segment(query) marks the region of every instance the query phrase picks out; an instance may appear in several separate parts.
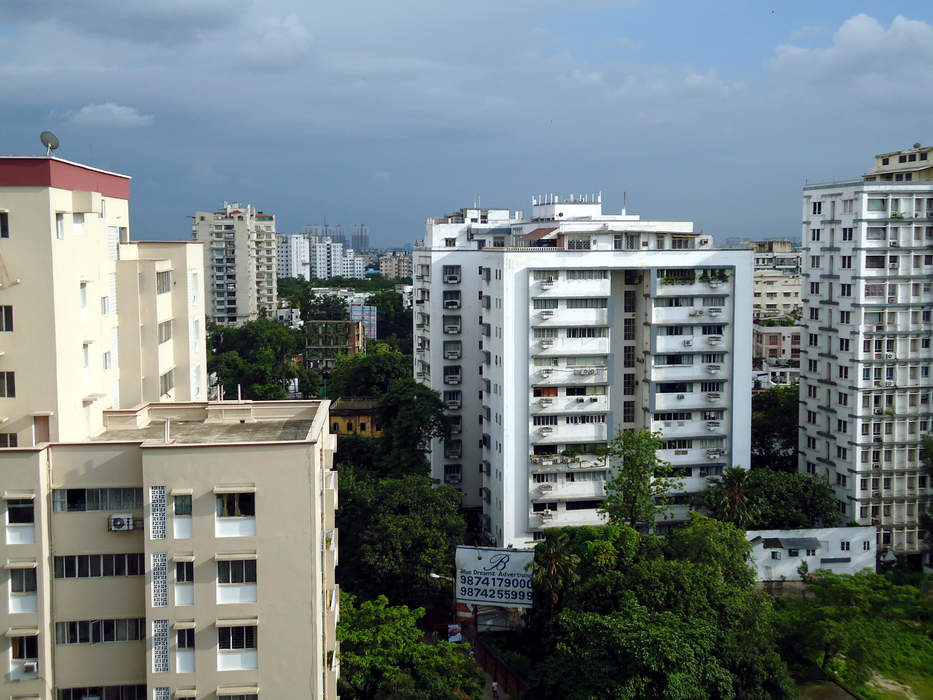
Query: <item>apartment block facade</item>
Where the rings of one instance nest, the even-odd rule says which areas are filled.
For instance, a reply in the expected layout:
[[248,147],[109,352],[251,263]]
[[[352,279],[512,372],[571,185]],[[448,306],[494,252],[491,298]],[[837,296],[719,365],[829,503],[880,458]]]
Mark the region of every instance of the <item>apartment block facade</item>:
[[855,180],[809,185],[803,189],[803,231],[805,243],[800,396],[800,470],[825,476],[835,488],[841,519],[877,527],[879,549],[916,554],[924,548],[919,520],[931,497],[930,484],[922,466],[921,436],[930,432],[933,398],[933,348],[933,148],[916,148],[876,156],[873,171]]
[[204,281],[208,315],[218,324],[237,325],[257,319],[263,311],[271,318],[276,307],[276,278],[277,247],[275,216],[256,210],[253,206],[227,202],[215,212],[195,212],[192,230],[193,239],[204,244],[204,267],[208,276]]
[[313,279],[329,279],[333,277],[343,277],[361,279],[365,278],[366,258],[356,254],[352,248],[346,248],[342,242],[337,242],[328,237],[320,238],[314,235],[302,233],[293,235],[278,235],[277,240],[277,255],[279,263],[278,277],[299,277],[309,281]]
[[753,310],[754,318],[758,319],[799,316],[802,310],[801,301],[802,278],[798,275],[775,270],[755,270],[755,278]]
[[412,254],[400,251],[395,251],[390,255],[384,256],[379,259],[380,274],[385,277],[392,279],[411,277],[412,273]]
[[643,221],[633,214],[603,214],[600,197],[560,200],[551,196],[534,200],[531,218],[501,210],[467,209],[427,222],[425,238],[414,249],[415,377],[441,393],[454,428],[450,441],[434,443],[431,457],[433,476],[461,489],[463,504],[478,514],[487,540],[498,546],[530,547],[546,528],[600,523],[597,509],[605,495],[609,465],[596,453],[622,428],[661,430],[665,441],[661,456],[673,464],[684,485],[674,496],[676,519],[685,517],[690,493],[700,491],[729,464],[748,466],[751,381],[751,325],[752,251],[714,249],[711,237],[694,233],[692,222]]
[[6,654],[0,688],[1,696],[44,700],[214,698],[258,700],[265,698],[336,698],[338,589],[335,583],[337,475],[331,469],[335,437],[329,433],[327,401],[154,404],[104,413],[104,431],[91,441],[49,443],[0,451],[5,521],[0,557],[9,602],[0,608]]
[[103,410],[153,401],[204,400],[207,386],[204,332],[203,255],[199,243],[129,241],[130,177],[43,155],[39,157],[0,157],[0,378],[0,447],[28,446],[50,441],[84,439],[101,431]]

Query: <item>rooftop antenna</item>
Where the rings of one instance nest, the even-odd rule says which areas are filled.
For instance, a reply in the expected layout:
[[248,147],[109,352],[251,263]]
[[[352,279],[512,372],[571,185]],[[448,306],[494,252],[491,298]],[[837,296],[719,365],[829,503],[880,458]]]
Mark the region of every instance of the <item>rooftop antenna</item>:
[[51,131],[45,130],[40,135],[40,141],[47,149],[47,157],[50,155],[51,151],[56,150],[60,144],[58,137]]

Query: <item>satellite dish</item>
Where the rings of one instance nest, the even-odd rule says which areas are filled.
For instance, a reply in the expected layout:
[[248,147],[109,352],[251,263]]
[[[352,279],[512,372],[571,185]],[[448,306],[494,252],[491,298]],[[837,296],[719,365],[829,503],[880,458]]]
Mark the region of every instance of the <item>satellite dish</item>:
[[60,144],[58,137],[52,131],[43,131],[40,135],[40,140],[43,145],[47,147],[47,156],[50,155],[51,151],[57,149]]
[[917,142],[913,144],[913,146],[916,150],[917,149],[921,148],[921,143],[919,142]]

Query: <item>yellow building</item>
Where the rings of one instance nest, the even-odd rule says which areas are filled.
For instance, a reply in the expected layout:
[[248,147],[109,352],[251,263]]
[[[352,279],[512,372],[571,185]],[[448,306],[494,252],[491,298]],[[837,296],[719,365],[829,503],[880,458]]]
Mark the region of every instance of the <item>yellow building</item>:
[[0,451],[5,532],[0,554],[9,595],[0,617],[10,664],[0,679],[0,697],[70,700],[93,697],[126,699],[219,698],[246,700],[336,697],[338,588],[335,584],[337,475],[331,468],[336,439],[328,430],[328,401],[154,404],[103,413],[103,431],[92,440],[49,443]]
[[151,401],[204,400],[207,394],[203,290],[203,246],[197,243],[129,242],[130,178],[52,157],[0,157],[0,447],[34,445],[47,441],[84,439],[102,430],[102,411]]
[[375,407],[376,403],[375,399],[359,397],[342,397],[333,402],[330,409],[330,415],[331,431],[340,436],[354,435],[362,437],[381,437],[383,433],[383,427],[376,414]]

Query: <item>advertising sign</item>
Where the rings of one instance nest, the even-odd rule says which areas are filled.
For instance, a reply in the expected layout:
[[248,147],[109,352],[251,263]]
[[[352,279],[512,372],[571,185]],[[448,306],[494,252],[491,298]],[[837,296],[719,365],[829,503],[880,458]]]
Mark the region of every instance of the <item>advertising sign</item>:
[[533,552],[529,550],[499,549],[479,547],[458,546],[456,553],[457,578],[456,583],[458,604],[463,603],[503,607],[518,607],[527,608],[532,606],[532,572]]

